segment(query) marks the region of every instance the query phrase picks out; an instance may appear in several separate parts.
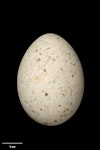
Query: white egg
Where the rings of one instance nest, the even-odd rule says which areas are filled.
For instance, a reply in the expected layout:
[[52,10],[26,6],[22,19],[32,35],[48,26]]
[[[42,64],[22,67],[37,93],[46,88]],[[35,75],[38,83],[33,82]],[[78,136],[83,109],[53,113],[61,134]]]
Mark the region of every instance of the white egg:
[[19,98],[22,106],[27,114],[35,121],[41,124],[49,126],[53,126],[61,124],[65,122],[73,116],[79,107],[80,103],[81,103],[84,90],[84,77],[81,63],[75,51],[74,50],[67,41],[60,36],[56,34],[50,33],[48,33],[41,36],[34,41],[28,49],[24,55],[19,66],[17,78],[17,86]]

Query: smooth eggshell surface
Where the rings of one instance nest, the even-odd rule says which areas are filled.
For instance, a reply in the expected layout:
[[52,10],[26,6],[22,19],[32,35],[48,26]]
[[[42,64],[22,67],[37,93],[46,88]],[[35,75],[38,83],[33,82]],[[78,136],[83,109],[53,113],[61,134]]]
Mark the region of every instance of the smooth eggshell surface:
[[48,33],[41,36],[34,41],[28,49],[24,55],[22,59],[18,70],[17,81],[17,86],[19,98],[22,106],[27,114],[35,121],[39,123],[44,125],[51,126],[62,124],[73,116],[77,110],[81,102],[83,94],[84,88],[84,79],[82,67],[79,59],[76,53],[67,41],[58,35],[52,33]]

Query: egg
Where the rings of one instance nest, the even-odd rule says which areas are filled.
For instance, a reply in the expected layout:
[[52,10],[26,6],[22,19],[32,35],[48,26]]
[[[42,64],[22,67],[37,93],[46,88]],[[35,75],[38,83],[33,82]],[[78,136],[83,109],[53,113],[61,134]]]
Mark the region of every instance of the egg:
[[76,53],[70,44],[62,37],[56,34],[52,33],[47,33],[43,35],[42,35],[35,40],[29,47],[25,53],[23,57],[19,66],[17,77],[17,88],[18,94],[22,107],[28,115],[31,118],[36,122],[43,125],[50,126],[54,126],[59,125],[67,121],[75,114],[79,107],[82,100],[83,95],[84,91],[84,76],[82,66],[77,54]]

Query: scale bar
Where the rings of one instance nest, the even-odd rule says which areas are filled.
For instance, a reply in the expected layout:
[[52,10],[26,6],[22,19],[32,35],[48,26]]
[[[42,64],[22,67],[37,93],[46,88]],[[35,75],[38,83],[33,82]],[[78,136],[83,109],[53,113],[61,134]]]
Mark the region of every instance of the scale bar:
[[19,144],[23,144],[23,142],[2,142],[2,144],[16,144],[14,145]]

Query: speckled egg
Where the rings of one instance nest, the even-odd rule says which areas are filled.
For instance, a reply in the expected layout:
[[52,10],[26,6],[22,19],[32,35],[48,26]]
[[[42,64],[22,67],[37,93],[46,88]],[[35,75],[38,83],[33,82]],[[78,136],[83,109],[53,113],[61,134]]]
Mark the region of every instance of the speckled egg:
[[75,51],[74,50],[66,40],[60,36],[56,34],[50,33],[48,33],[41,36],[34,41],[27,50],[23,57],[19,66],[17,77],[17,86],[19,98],[22,106],[26,113],[35,121],[43,125],[52,126],[59,125],[65,122],[73,116],[79,107],[80,104],[83,96],[84,88],[84,77],[82,67],[79,59]]

